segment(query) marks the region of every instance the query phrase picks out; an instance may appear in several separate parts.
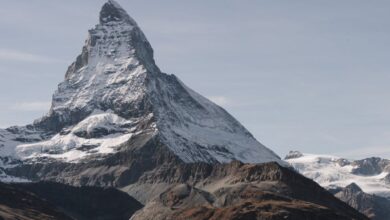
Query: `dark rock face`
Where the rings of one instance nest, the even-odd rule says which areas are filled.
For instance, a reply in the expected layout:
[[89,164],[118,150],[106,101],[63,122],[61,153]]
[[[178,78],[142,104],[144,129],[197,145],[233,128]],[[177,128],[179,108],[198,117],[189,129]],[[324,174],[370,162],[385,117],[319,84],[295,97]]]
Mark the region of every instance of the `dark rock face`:
[[342,167],[347,166],[345,165],[349,165],[352,163],[350,161],[346,159],[340,158],[339,160],[338,158],[336,162]]
[[384,177],[385,183],[390,185],[390,174],[389,174],[387,175],[386,175],[385,179]]
[[76,132],[73,134],[79,137],[88,139],[95,138],[100,138],[108,135],[120,133],[124,133],[127,131],[124,129],[111,129],[103,127],[104,128],[94,128],[93,130],[89,131],[82,131]]
[[375,195],[371,195],[363,192],[356,184],[352,183],[346,187],[333,190],[333,192],[336,197],[350,205],[350,206],[363,213],[371,219],[376,220],[385,220],[390,219],[390,200]]
[[301,152],[297,151],[291,151],[285,156],[285,160],[296,158],[299,158],[303,156],[303,154]]
[[350,195],[351,195],[363,192],[363,191],[357,184],[353,183],[352,183],[345,188],[345,192]]
[[23,220],[70,220],[73,219],[66,215],[51,203],[38,197],[30,192],[26,191],[15,186],[0,183],[0,219],[9,220],[16,220],[14,219]]
[[128,220],[135,212],[143,207],[140,203],[125,193],[113,188],[83,187],[74,187],[56,183],[43,182],[39,183],[16,184],[14,186],[32,193],[49,202],[57,207],[73,219],[82,220],[88,220],[92,219],[101,220]]
[[131,24],[135,26],[136,24],[128,15],[126,11],[125,11],[114,1],[109,0],[108,2],[104,4],[100,13],[100,23],[103,24],[111,22],[119,22],[117,21],[131,22]]
[[353,164],[357,166],[352,172],[355,174],[364,175],[376,175],[381,173],[385,171],[389,171],[390,169],[390,160],[388,160],[376,157],[371,157],[373,158],[369,158],[361,160],[354,161]]

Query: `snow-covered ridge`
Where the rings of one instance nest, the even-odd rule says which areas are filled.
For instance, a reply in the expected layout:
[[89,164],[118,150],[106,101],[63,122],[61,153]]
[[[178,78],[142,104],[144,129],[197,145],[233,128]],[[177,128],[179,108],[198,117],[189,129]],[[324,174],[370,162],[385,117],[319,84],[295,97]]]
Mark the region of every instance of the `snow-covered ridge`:
[[[301,156],[293,157],[288,154],[286,161],[290,164],[299,172],[307,177],[312,179],[322,186],[327,188],[338,187],[345,187],[352,183],[356,183],[366,193],[382,195],[388,197],[390,196],[390,184],[387,179],[389,175],[389,171],[390,161],[378,158],[369,158],[362,160],[353,161],[335,156],[327,155],[301,154]],[[296,151],[293,155],[297,155]]]
[[[158,123],[162,135],[170,148],[186,162],[195,162],[199,161],[208,162],[215,160],[224,163],[234,160],[238,160],[249,163],[254,163],[276,161],[280,161],[274,153],[256,140],[241,124],[223,109],[184,85],[181,81],[177,81],[178,86],[184,90],[179,91],[183,97],[181,101],[165,100],[170,104],[169,108],[163,107],[157,109],[159,117]],[[167,87],[165,89],[169,95],[171,92],[173,96],[177,93],[176,88]],[[160,100],[165,99],[162,96]]]

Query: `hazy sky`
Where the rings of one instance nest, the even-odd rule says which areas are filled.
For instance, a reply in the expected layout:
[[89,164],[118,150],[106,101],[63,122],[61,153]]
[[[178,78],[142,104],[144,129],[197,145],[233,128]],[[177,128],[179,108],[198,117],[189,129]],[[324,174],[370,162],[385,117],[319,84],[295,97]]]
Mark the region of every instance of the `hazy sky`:
[[[156,1],[134,0],[117,0],[141,26],[154,49],[157,63],[164,72],[175,74],[190,87],[223,106],[254,134],[257,139],[283,157],[291,149],[312,153],[333,154],[350,158],[359,158],[376,155],[390,158],[390,1],[344,0],[255,1],[217,0],[210,1],[202,0],[191,1],[173,0]],[[105,0],[20,0],[14,1],[0,0],[0,113],[0,127],[30,123],[47,112],[52,94],[64,76],[67,67],[80,52],[88,31],[98,22],[98,13]]]

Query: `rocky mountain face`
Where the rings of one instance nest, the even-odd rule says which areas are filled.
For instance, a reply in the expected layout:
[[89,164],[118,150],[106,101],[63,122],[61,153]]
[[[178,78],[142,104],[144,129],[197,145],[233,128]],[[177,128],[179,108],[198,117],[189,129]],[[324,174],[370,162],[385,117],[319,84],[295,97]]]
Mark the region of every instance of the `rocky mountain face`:
[[363,213],[371,219],[376,220],[381,220],[390,219],[390,200],[382,197],[365,193],[359,186],[353,183],[343,188],[337,188],[330,190],[336,197],[350,205],[352,207],[358,210]]
[[355,166],[353,170],[352,169],[352,173],[359,175],[366,175],[370,176],[377,175],[384,173],[389,173],[390,171],[390,160],[384,159],[377,157],[371,157],[373,158],[368,158],[361,160],[356,160],[352,162],[352,165]]
[[[9,128],[0,131],[0,180],[10,182],[49,181],[61,184],[36,185],[29,183],[14,185],[58,206],[68,216],[77,219],[97,219],[114,210],[122,217],[127,217],[144,205],[131,219],[282,219],[367,219],[364,215],[339,200],[315,183],[292,170],[277,155],[257,141],[239,122],[223,109],[190,89],[175,76],[162,73],[154,62],[152,48],[136,22],[114,0],[109,0],[102,8],[98,25],[90,31],[82,52],[68,69],[65,78],[53,96],[51,108],[47,115],[26,126]],[[98,188],[82,188],[86,186],[114,187],[128,194],[131,199],[117,192]],[[110,211],[102,207],[101,198],[107,198],[108,204],[112,199],[121,202],[118,206],[107,205]]]

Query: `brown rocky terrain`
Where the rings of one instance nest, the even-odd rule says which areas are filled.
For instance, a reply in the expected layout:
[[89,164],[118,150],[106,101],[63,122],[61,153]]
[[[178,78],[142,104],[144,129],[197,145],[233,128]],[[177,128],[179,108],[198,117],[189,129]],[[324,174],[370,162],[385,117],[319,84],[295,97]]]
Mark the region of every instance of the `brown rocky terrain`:
[[369,219],[338,199],[314,182],[304,177],[292,170],[274,163],[258,164],[246,164],[236,161],[229,164],[222,165],[194,164],[188,164],[176,167],[162,169],[143,175],[138,183],[125,188],[132,195],[146,201],[146,206],[132,217],[132,220],[151,219],[236,219],[328,219]]

